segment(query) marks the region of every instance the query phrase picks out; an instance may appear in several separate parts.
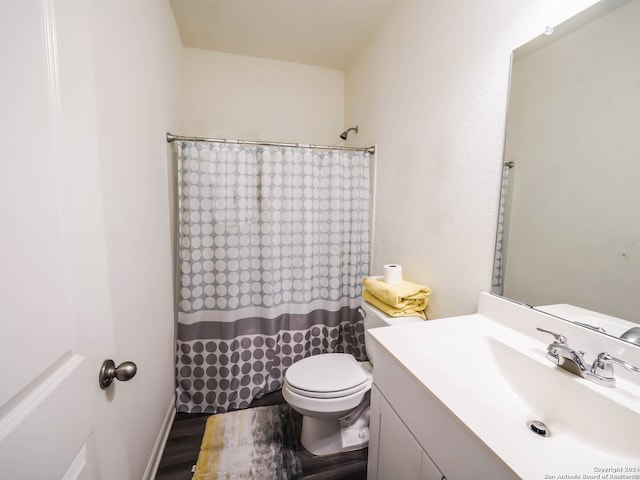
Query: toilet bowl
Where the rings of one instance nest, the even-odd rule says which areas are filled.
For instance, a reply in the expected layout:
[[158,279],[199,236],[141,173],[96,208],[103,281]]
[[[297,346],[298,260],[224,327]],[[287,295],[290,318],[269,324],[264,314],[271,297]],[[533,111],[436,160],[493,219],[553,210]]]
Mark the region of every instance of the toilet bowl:
[[305,358],[295,363],[286,371],[282,390],[283,397],[291,407],[303,416],[301,442],[305,449],[315,455],[328,455],[363,448],[368,445],[369,435],[369,394],[373,380],[373,364],[375,360],[375,345],[369,340],[368,329],[423,321],[418,317],[392,318],[367,303],[363,303],[361,313],[364,319],[365,333],[365,347],[370,361],[358,362],[352,355],[343,353],[326,353]]

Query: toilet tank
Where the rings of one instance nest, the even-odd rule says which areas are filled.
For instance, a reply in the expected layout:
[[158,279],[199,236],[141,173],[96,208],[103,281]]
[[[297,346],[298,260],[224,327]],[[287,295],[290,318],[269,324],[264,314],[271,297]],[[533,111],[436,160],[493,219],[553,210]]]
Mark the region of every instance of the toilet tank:
[[420,317],[392,317],[387,315],[377,308],[363,300],[361,307],[364,321],[365,335],[365,346],[368,358],[371,364],[375,365],[375,355],[376,344],[372,341],[368,331],[373,328],[401,325],[411,323],[425,321]]

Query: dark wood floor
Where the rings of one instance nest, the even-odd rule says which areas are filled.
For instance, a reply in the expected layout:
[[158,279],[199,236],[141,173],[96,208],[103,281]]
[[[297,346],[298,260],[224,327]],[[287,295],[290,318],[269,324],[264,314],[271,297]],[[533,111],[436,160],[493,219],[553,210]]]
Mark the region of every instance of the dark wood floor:
[[[175,417],[155,480],[190,480],[192,476],[192,467],[196,463],[206,422],[210,414],[179,414]],[[304,480],[366,480],[367,449],[327,456],[319,457],[312,455],[301,446],[299,454],[302,463],[303,475]],[[252,407],[285,403],[280,392],[275,392],[253,402]],[[302,419],[300,414],[294,412],[297,430],[299,439]]]

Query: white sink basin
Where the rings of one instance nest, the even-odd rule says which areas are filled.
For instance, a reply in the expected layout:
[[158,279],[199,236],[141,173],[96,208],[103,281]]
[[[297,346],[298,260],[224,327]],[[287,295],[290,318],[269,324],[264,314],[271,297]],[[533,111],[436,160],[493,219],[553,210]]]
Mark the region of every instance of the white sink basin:
[[[482,315],[478,314],[373,330],[372,335],[408,372],[445,406],[521,478],[550,478],[554,475],[580,475],[574,479],[596,474],[599,468],[640,468],[640,386],[627,381],[618,381],[618,388],[604,387],[572,374],[555,365],[545,358],[547,338],[535,332],[536,325],[531,325],[531,336],[525,335]],[[544,422],[550,433],[548,437],[540,436],[529,429],[527,422],[533,420]]]
[[[519,351],[491,336],[470,334],[461,337],[457,333],[453,338],[445,339],[439,337],[420,342],[419,348],[437,362],[465,385],[465,395],[469,400],[485,406],[495,412],[501,422],[509,423],[511,427],[533,435],[537,434],[528,430],[527,422],[531,420],[541,421],[545,424],[551,435],[543,440],[550,443],[573,443],[589,445],[596,449],[632,459],[640,459],[640,415],[625,404],[624,395],[580,378],[554,365],[544,357],[544,351],[527,349],[527,341]],[[620,398],[612,399],[612,393]]]

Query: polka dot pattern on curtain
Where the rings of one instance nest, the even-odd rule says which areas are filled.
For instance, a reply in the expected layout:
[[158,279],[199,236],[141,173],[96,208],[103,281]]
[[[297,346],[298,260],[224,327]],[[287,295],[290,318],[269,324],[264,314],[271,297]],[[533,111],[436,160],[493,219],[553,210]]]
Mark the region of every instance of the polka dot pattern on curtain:
[[179,380],[179,412],[199,413],[204,412],[218,413],[248,407],[252,400],[263,393],[281,389],[287,367],[307,356],[330,352],[349,352],[362,361],[365,357],[364,351],[351,346],[350,337],[355,336],[359,344],[364,345],[364,327],[362,323],[343,322],[335,326],[314,326],[305,330],[292,332],[286,331],[271,336],[249,335],[229,340],[213,340],[207,339],[178,342],[177,367]]
[[368,273],[369,191],[368,175],[361,174],[367,169],[368,155],[360,153],[328,152],[319,153],[309,150],[210,146],[203,148],[192,145],[185,148],[181,162],[180,221],[181,238],[180,262],[181,284],[179,308],[188,313],[202,309],[231,310],[251,306],[271,307],[288,303],[306,303],[321,299],[337,301],[344,296],[355,298],[361,295],[360,279]]

